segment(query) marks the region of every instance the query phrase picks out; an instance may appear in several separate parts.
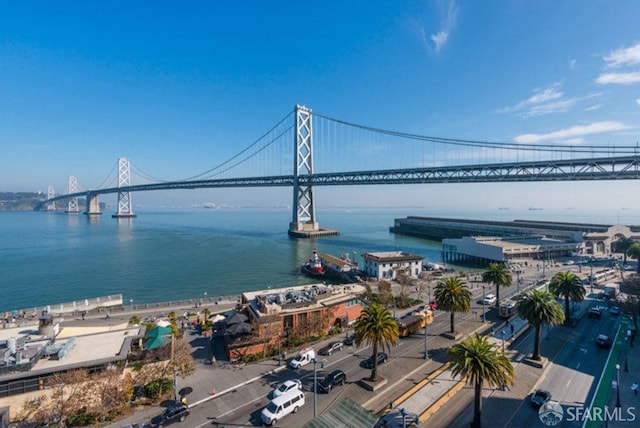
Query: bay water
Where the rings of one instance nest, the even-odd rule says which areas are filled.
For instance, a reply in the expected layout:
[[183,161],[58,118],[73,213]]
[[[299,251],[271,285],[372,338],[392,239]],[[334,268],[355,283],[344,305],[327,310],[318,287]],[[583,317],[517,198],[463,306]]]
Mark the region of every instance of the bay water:
[[313,249],[338,256],[346,254],[362,264],[361,253],[402,250],[424,256],[427,261],[441,261],[441,243],[392,234],[388,231],[395,219],[413,215],[474,219],[511,220],[515,218],[537,220],[583,222],[607,224],[638,224],[637,218],[630,215],[621,220],[619,213],[535,212],[501,210],[452,212],[421,208],[317,210],[316,215],[321,227],[340,230],[340,235],[311,239],[295,239],[288,236],[287,230],[291,217],[291,209],[193,209],[137,212],[138,218],[114,220],[109,213],[98,217],[48,212],[0,212],[0,312],[37,307],[121,293],[126,305],[216,296],[236,295],[246,291],[311,283],[315,281],[300,274],[299,267],[310,258]]

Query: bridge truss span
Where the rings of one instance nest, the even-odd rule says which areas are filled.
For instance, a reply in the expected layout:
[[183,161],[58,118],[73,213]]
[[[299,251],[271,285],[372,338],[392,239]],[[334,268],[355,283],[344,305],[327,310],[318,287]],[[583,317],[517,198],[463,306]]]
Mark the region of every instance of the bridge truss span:
[[560,181],[623,180],[640,178],[640,155],[638,156],[606,157],[598,158],[518,162],[502,164],[467,165],[438,167],[353,172],[318,174],[307,178],[311,184],[318,186],[327,185],[357,185],[390,184],[450,183]]

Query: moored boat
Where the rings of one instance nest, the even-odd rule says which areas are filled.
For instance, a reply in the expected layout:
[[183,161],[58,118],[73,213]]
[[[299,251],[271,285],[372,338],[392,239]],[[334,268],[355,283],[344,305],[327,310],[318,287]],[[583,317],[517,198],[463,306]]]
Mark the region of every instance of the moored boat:
[[301,266],[301,270],[304,274],[315,277],[324,276],[326,271],[322,264],[321,260],[316,250],[314,248],[313,253],[313,257],[307,262]]

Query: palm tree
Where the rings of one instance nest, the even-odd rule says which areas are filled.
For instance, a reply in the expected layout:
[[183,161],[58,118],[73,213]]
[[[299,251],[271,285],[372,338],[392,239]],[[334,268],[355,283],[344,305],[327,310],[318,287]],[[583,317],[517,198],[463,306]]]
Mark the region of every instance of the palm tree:
[[583,301],[586,293],[586,291],[582,284],[582,282],[578,276],[571,272],[558,272],[553,277],[549,283],[548,286],[549,291],[557,297],[564,297],[565,303],[565,324],[570,324],[570,300],[577,302]]
[[638,274],[640,274],[640,244],[638,243],[633,243],[627,250],[626,255],[634,259],[638,260],[637,271]]
[[466,284],[457,277],[449,277],[438,282],[435,288],[435,298],[439,309],[445,310],[450,312],[450,332],[455,333],[454,324],[454,316],[455,312],[468,312],[470,309],[472,294]]
[[560,324],[564,321],[565,317],[561,307],[555,299],[554,295],[548,292],[537,290],[533,290],[519,297],[516,304],[516,308],[520,316],[528,321],[528,323],[535,327],[535,334],[534,349],[532,359],[538,361],[541,359],[540,352],[540,344],[541,328],[543,324],[556,325]]
[[511,272],[507,269],[505,265],[501,263],[490,263],[488,269],[482,273],[482,282],[493,283],[496,288],[495,296],[496,294],[496,307],[499,307],[500,303],[500,296],[499,291],[501,286],[506,287],[511,286],[512,282],[512,276]]
[[372,346],[373,351],[372,355],[373,365],[370,380],[377,381],[377,356],[379,348],[386,350],[397,343],[398,339],[398,326],[389,309],[375,302],[363,310],[360,316],[354,324],[355,336],[356,345],[364,344]]
[[454,377],[461,375],[466,382],[474,385],[474,416],[470,427],[481,428],[482,388],[484,383],[491,387],[495,387],[509,384],[512,385],[515,378],[514,368],[507,356],[497,351],[497,344],[491,344],[486,337],[476,334],[453,346],[448,351],[448,366],[451,370]]

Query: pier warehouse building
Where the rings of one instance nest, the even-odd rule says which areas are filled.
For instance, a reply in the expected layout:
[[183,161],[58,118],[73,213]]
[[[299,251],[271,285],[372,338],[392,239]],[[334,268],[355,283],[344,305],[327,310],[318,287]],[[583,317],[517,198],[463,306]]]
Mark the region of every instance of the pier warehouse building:
[[475,261],[479,262],[506,261],[522,259],[548,259],[572,255],[591,256],[609,256],[612,252],[612,244],[623,237],[640,242],[640,226],[612,225],[521,220],[505,221],[494,221],[410,216],[403,219],[395,219],[391,232],[411,236],[442,241],[443,260],[448,261]]

